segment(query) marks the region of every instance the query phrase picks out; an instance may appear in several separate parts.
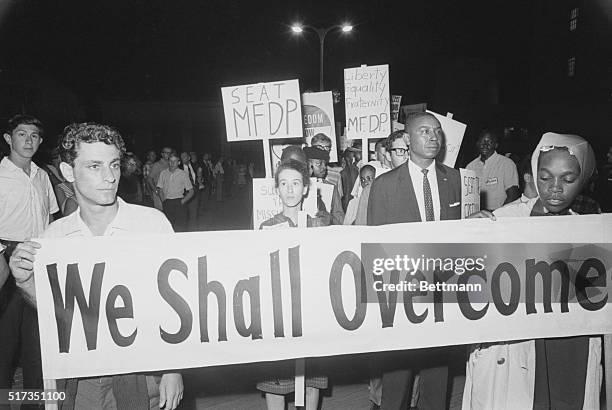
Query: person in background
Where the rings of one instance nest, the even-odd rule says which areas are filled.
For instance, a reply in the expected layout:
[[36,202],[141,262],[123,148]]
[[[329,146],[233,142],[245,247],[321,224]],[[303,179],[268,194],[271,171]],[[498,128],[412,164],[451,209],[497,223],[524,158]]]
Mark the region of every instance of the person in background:
[[345,149],[343,154],[344,160],[346,165],[341,172],[342,190],[342,206],[345,211],[351,198],[352,200],[351,191],[354,181],[358,178],[359,170],[355,164],[361,159],[361,150],[357,148],[349,147]]
[[[371,184],[374,180],[376,176],[376,168],[371,165],[367,164],[362,166],[360,172],[360,184],[361,188],[360,193],[362,195],[369,195],[369,189],[367,189]],[[361,198],[359,194],[351,200],[348,205],[343,224],[348,225],[356,224],[356,219],[358,208]]]
[[[536,410],[553,409],[598,409],[602,376],[600,365],[602,356],[600,337],[577,336],[571,337],[480,344],[472,346],[471,353],[466,366],[466,381],[463,399],[463,410],[532,408]],[[572,203],[590,179],[595,168],[595,156],[588,142],[579,136],[549,133],[543,135],[531,157],[531,170],[535,178],[536,196],[526,201],[516,201],[491,212],[484,210],[470,216],[470,218],[486,218],[544,216],[577,215],[571,208]]]
[[158,190],[158,194],[162,200],[164,213],[171,223],[175,231],[186,231],[187,215],[186,203],[192,198],[194,190],[192,185],[186,172],[178,168],[179,162],[179,157],[175,154],[171,154],[169,158],[169,168],[161,172],[157,185]]
[[223,164],[224,160],[223,156],[220,156],[214,166],[213,171],[213,176],[215,180],[216,196],[216,202],[220,202],[224,200],[223,188],[224,184],[224,169]]
[[475,171],[480,178],[481,208],[489,210],[494,210],[505,204],[509,203],[517,199],[520,195],[518,187],[518,176],[515,163],[510,159],[496,152],[498,145],[498,137],[495,131],[485,129],[480,134],[477,141],[477,145],[480,155],[466,166],[467,169]]
[[59,165],[61,161],[59,157],[59,150],[56,148],[51,151],[51,164],[43,164],[41,166],[47,173],[53,186],[54,191],[60,211],[57,217],[66,216],[73,212],[78,206],[76,200],[73,186],[70,182],[66,181],[59,170]]
[[164,147],[161,151],[161,158],[156,162],[152,164],[150,172],[147,179],[149,186],[149,188],[152,193],[153,197],[154,207],[159,210],[163,210],[163,206],[162,201],[158,193],[157,186],[160,174],[163,170],[167,169],[169,165],[168,162],[169,158],[173,151],[170,147]]
[[148,182],[152,167],[156,160],[156,154],[154,150],[149,150],[146,154],[146,160],[142,167],[143,187],[143,203],[147,206],[153,206],[153,196],[155,190],[151,190],[150,184]]
[[[42,122],[36,118],[28,115],[16,115],[8,120],[3,137],[10,150],[9,155],[0,161],[0,239],[2,244],[9,248],[2,252],[7,259],[19,243],[41,235],[52,219],[51,215],[59,211],[53,188],[48,175],[37,166],[32,160],[43,140],[44,131]],[[0,327],[2,334],[0,345],[0,389],[10,389],[13,382],[14,366],[19,356],[23,371],[23,389],[43,389],[39,333],[36,311],[26,303],[15,287],[15,281],[12,277],[6,281],[2,290],[2,304],[0,314]]]
[[[275,175],[275,185],[283,207],[282,212],[265,221],[260,225],[260,229],[270,229],[325,226],[321,218],[312,218],[304,213],[301,209],[304,198],[307,194],[310,183],[309,171],[306,163],[293,159],[289,159],[280,163]],[[257,384],[257,389],[265,393],[267,408],[271,410],[285,410],[285,396],[293,392],[295,388],[295,382],[292,376],[293,361],[279,363],[275,368],[279,373],[272,378]],[[307,367],[305,409],[310,410],[317,410],[321,390],[328,387],[328,379],[324,376],[307,376],[312,373],[317,374],[317,370]]]
[[[171,224],[160,212],[154,209],[126,203],[116,195],[120,176],[121,159],[126,147],[118,131],[111,127],[93,123],[67,125],[60,143],[61,169],[63,176],[74,185],[79,208],[75,213],[54,222],[41,234],[43,238],[78,238],[98,236],[122,236],[172,234]],[[59,408],[81,410],[122,409],[138,410],[162,408],[172,410],[177,407],[183,396],[183,383],[181,373],[166,373],[162,375],[129,374],[65,380],[58,381],[57,390],[66,393],[66,399],[60,403]],[[38,242],[29,241],[18,244],[9,261],[10,269],[20,290],[30,305],[36,307],[36,295],[34,283],[34,264],[36,252],[41,246]]]
[[596,191],[598,195],[598,200],[601,205],[602,211],[607,213],[612,212],[612,146],[609,146],[606,152],[606,156],[604,161],[598,172],[598,178],[596,182]]
[[392,169],[397,168],[408,160],[409,156],[408,138],[403,130],[399,130],[391,133],[385,141],[385,150],[386,148],[385,156]]
[[186,203],[187,219],[187,230],[197,230],[198,226],[199,198],[199,186],[197,174],[197,165],[194,165],[191,161],[191,155],[187,152],[182,152],[180,156],[181,162],[180,167],[188,176],[193,188],[193,197]]
[[[329,154],[327,151],[313,147],[305,147],[303,150],[307,157],[311,171],[311,176],[317,178],[317,183],[330,186],[332,187],[331,203],[329,205],[330,210],[328,211],[331,216],[330,225],[342,225],[344,220],[344,212],[342,208],[340,197],[335,185],[325,180],[327,169],[327,164],[329,160]],[[322,197],[319,203],[319,211],[327,211],[327,206],[323,204]]]
[[125,154],[122,161],[121,176],[119,182],[117,194],[120,197],[126,202],[134,204],[142,205],[144,200],[143,193],[143,184],[140,160],[132,153],[130,152]]

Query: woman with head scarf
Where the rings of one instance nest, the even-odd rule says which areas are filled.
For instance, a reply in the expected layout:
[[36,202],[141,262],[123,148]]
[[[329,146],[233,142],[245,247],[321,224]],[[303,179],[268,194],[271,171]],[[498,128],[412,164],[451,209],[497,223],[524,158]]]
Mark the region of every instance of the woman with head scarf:
[[[463,409],[599,409],[599,400],[601,381],[601,337],[578,336],[576,337],[554,338],[473,345],[466,369],[466,381],[463,399]],[[549,133],[543,135],[532,155],[531,164],[538,196],[527,201],[511,203],[493,212],[482,211],[470,217],[494,217],[577,215],[571,208],[572,203],[593,174],[595,167],[595,157],[592,149],[586,140],[576,135]]]

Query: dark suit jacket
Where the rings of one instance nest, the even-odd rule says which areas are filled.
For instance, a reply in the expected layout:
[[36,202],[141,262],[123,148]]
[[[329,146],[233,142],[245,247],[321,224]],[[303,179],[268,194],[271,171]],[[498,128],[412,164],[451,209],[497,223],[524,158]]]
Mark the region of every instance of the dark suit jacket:
[[[397,168],[380,176],[372,183],[368,206],[368,225],[378,225],[411,222],[422,222],[407,162]],[[436,162],[436,168],[440,205],[440,220],[452,220],[461,218],[461,180],[459,171]]]

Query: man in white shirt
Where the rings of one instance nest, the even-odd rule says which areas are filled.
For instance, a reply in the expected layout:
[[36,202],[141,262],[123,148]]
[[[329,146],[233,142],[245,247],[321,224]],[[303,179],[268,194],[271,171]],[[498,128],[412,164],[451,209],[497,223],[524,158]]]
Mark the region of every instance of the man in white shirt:
[[[52,186],[47,174],[31,160],[42,142],[43,126],[39,120],[31,116],[17,115],[9,120],[7,128],[3,136],[10,149],[10,154],[0,162],[0,237],[8,246],[4,256],[8,258],[17,243],[38,236],[45,230],[51,219],[51,215],[59,210]],[[15,291],[15,283],[9,278],[0,294],[0,329],[2,333],[2,340],[0,344],[0,388],[10,388],[14,371],[15,356],[21,351],[24,389],[43,389],[40,356],[40,346],[36,311],[26,304],[19,293]]]
[[495,132],[488,130],[483,130],[477,141],[477,145],[480,155],[466,166],[467,169],[475,171],[478,176],[480,181],[481,201],[481,208],[492,211],[507,203],[514,201],[520,197],[520,193],[518,187],[518,175],[515,163],[510,159],[496,152],[498,145],[498,138]]
[[169,168],[162,171],[160,174],[157,185],[157,190],[163,204],[163,209],[164,213],[168,218],[176,231],[181,231],[185,230],[187,219],[187,213],[186,204],[194,196],[194,189],[187,173],[178,167],[179,163],[179,157],[175,154],[171,154],[169,158]]
[[[41,236],[47,238],[109,236],[172,233],[172,229],[167,219],[158,210],[126,203],[117,197],[121,158],[125,151],[125,146],[121,135],[113,128],[93,123],[83,123],[66,126],[60,146],[62,161],[60,168],[65,178],[74,185],[78,208],[74,213],[51,224]],[[70,379],[57,390],[66,391],[66,399],[62,404],[62,408],[73,408],[77,410],[99,410],[128,408],[138,410],[163,408],[170,410],[177,408],[183,394],[183,383],[180,373],[166,373],[161,376],[136,374],[77,379]],[[40,244],[29,241],[18,245],[9,260],[11,271],[19,288],[32,305],[36,305],[33,269],[36,251]]]

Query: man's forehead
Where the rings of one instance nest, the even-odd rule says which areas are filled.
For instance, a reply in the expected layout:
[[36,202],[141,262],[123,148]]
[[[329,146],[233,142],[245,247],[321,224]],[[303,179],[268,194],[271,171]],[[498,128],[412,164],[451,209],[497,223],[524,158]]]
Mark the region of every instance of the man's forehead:
[[115,145],[111,145],[100,142],[90,142],[92,143],[79,142],[76,150],[77,154],[75,160],[86,161],[100,161],[104,162],[106,161],[110,162],[120,158],[121,154],[119,149]]
[[36,125],[32,124],[19,124],[14,130],[13,132],[22,131],[29,131],[39,133],[40,131],[38,127]]
[[433,116],[423,116],[416,119],[415,119],[414,123],[414,127],[417,128],[421,127],[426,126],[437,128],[441,128],[441,125],[437,118]]

